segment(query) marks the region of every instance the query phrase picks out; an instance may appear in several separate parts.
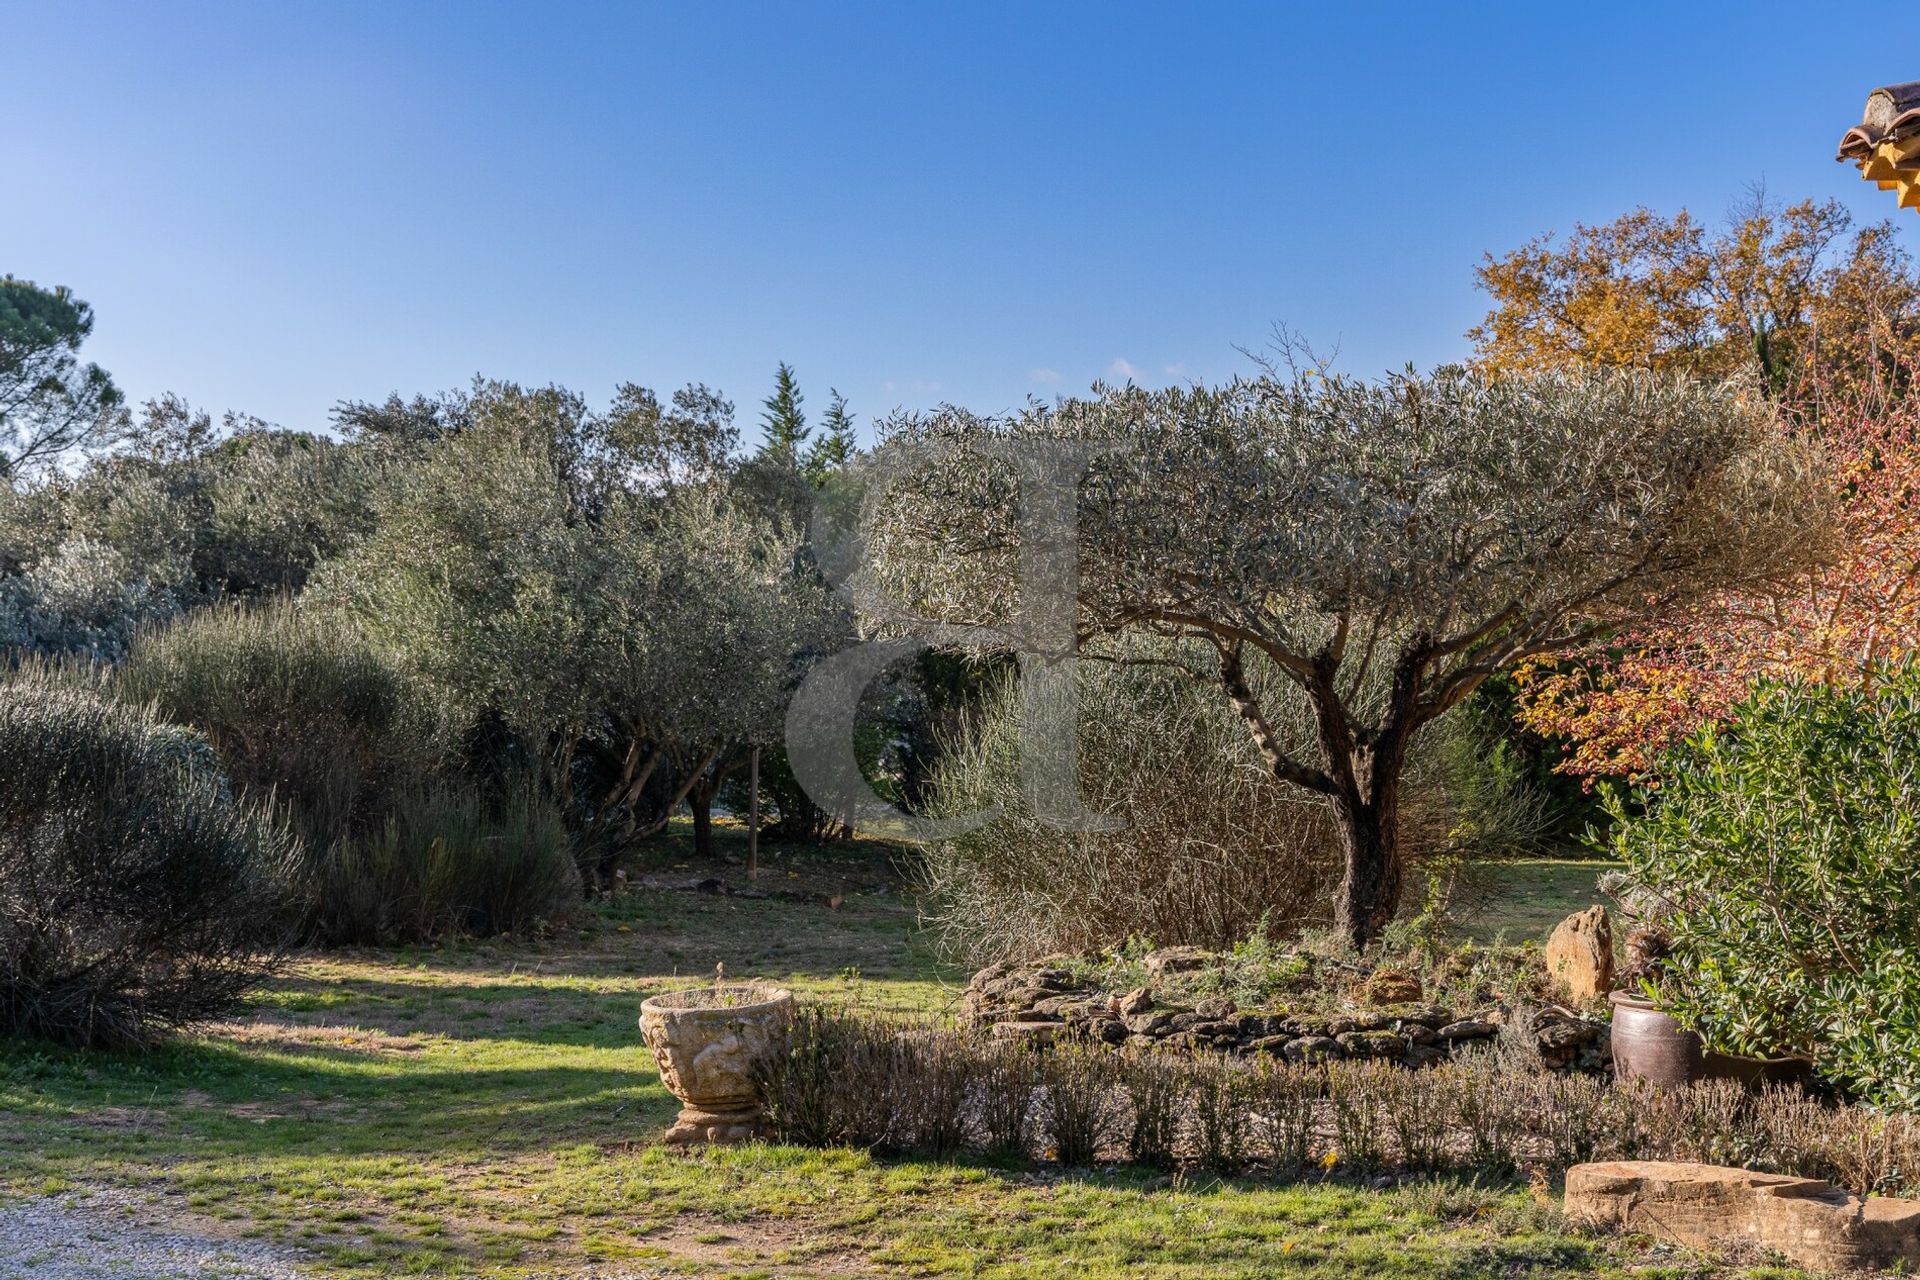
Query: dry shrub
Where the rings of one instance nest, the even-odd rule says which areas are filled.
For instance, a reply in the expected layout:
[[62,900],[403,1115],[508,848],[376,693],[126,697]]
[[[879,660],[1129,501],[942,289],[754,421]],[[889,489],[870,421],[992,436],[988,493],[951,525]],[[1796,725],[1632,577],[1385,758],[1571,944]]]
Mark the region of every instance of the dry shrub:
[[1034,1128],[1034,1102],[1039,1083],[1037,1057],[1028,1045],[1012,1042],[991,1042],[982,1051],[982,1070],[978,1078],[978,1109],[984,1152],[989,1158],[1016,1164],[1030,1158]]
[[1125,1077],[1114,1054],[1102,1048],[1077,1041],[1061,1043],[1042,1059],[1039,1075],[1046,1099],[1044,1130],[1059,1163],[1070,1166],[1092,1166],[1113,1139],[1123,1111],[1119,1103],[1124,1094]]
[[893,1140],[895,1146],[938,1160],[950,1159],[962,1153],[969,1144],[971,1116],[986,1060],[969,1039],[957,1033],[925,1030],[896,1037],[892,1088],[888,1092],[896,1100]]
[[1262,1151],[1277,1176],[1294,1176],[1306,1170],[1312,1161],[1318,1104],[1325,1090],[1325,1077],[1321,1069],[1268,1058],[1252,1066],[1250,1082],[1251,1102],[1264,1122]]
[[1131,1124],[1128,1140],[1128,1156],[1133,1163],[1156,1168],[1172,1168],[1176,1161],[1183,1100],[1181,1060],[1169,1053],[1151,1048],[1144,1050],[1129,1050],[1121,1059],[1122,1078],[1131,1108]]
[[1537,1073],[1525,1078],[1527,1085],[1525,1115],[1547,1163],[1562,1168],[1594,1160],[1616,1130],[1613,1122],[1618,1110],[1609,1103],[1619,1096],[1604,1079],[1574,1073]]
[[[920,862],[934,921],[952,952],[974,963],[1107,951],[1136,938],[1225,949],[1260,932],[1285,938],[1326,924],[1343,857],[1325,800],[1274,779],[1244,725],[1216,689],[1170,668],[1085,661],[1077,669],[1081,790],[1088,807],[1117,821],[1110,831],[1069,831],[1035,817],[1022,769],[1025,713],[1017,683],[997,691],[960,739],[949,744],[932,778],[930,810],[941,817],[997,810],[994,822],[927,848]],[[1410,865],[1446,864],[1450,876],[1472,857],[1513,851],[1541,821],[1536,804],[1486,774],[1480,744],[1460,741],[1475,726],[1448,718],[1417,739],[1402,805],[1401,848]],[[1251,671],[1277,733],[1295,742],[1312,742],[1316,731],[1304,698],[1270,671]],[[1122,642],[1104,655],[1155,660],[1172,656],[1204,666],[1207,655],[1138,640]]]
[[1378,1170],[1387,1164],[1393,1125],[1393,1111],[1402,1067],[1377,1061],[1330,1063],[1327,1074],[1327,1089],[1335,1141],[1334,1151],[1340,1164],[1362,1173]]
[[1383,1094],[1383,1105],[1390,1117],[1396,1151],[1402,1167],[1409,1170],[1425,1171],[1445,1169],[1453,1162],[1460,1123],[1456,1110],[1457,1094],[1448,1075],[1437,1071],[1400,1071],[1395,1078],[1381,1078],[1378,1082]]
[[1249,1066],[1217,1055],[1203,1055],[1190,1060],[1185,1071],[1195,1157],[1204,1167],[1227,1174],[1238,1169],[1248,1158],[1255,1116],[1254,1107],[1259,1095]]
[[1277,929],[1322,922],[1339,857],[1325,805],[1279,783],[1263,768],[1247,731],[1220,696],[1164,669],[1122,668],[1089,662],[1079,667],[1080,753],[1084,797],[1091,808],[1119,820],[1113,831],[1073,832],[1036,819],[1022,783],[1024,713],[1016,685],[998,693],[963,739],[950,745],[934,775],[931,808],[946,815],[999,807],[1001,816],[981,829],[932,846],[923,855],[922,870],[940,929],[955,952],[975,961],[1101,951],[1137,934],[1165,945],[1183,943],[1223,947],[1245,938],[1264,920]]
[[767,1127],[778,1140],[805,1146],[824,1147],[849,1143],[842,1099],[845,1087],[841,1077],[849,1056],[848,1041],[862,1029],[852,1016],[817,1006],[803,1005],[796,1011],[784,1052],[762,1058],[756,1069],[756,1083],[765,1102]]
[[1313,1065],[1147,1049],[1116,1052],[1078,1040],[1048,1050],[830,1009],[802,1008],[785,1052],[766,1065],[760,1078],[772,1130],[783,1141],[948,1158],[976,1153],[1014,1165],[1031,1159],[1040,1138],[1062,1165],[1088,1166],[1112,1152],[1140,1165],[1166,1168],[1188,1162],[1222,1174],[1261,1172],[1293,1179],[1330,1167],[1336,1176],[1372,1176],[1383,1171],[1508,1175],[1520,1168],[1630,1158],[1702,1161],[1824,1178],[1866,1195],[1920,1186],[1920,1123],[1909,1117],[1825,1104],[1783,1089],[1752,1096],[1726,1081],[1668,1090],[1540,1070],[1482,1053],[1417,1072],[1377,1060]]

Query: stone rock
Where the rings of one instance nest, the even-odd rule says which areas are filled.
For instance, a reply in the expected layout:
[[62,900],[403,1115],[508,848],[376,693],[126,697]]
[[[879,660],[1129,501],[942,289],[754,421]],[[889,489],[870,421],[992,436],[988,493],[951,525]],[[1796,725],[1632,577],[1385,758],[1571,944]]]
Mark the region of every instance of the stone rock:
[[1249,1052],[1276,1054],[1283,1054],[1287,1046],[1295,1037],[1282,1034],[1254,1038],[1246,1046]]
[[1447,1060],[1450,1056],[1445,1048],[1432,1044],[1423,1044],[1415,1043],[1410,1046],[1402,1060],[1404,1065],[1414,1069],[1418,1069]]
[[1210,997],[1199,1001],[1195,1007],[1195,1013],[1207,1021],[1216,1021],[1232,1017],[1238,1011],[1235,1002],[1226,997]]
[[1112,1017],[1101,1017],[1093,1020],[1088,1024],[1089,1033],[1101,1041],[1111,1045],[1117,1045],[1125,1042],[1129,1036],[1129,1029],[1122,1020]]
[[1146,988],[1138,988],[1120,997],[1116,1005],[1117,1011],[1123,1016],[1136,1016],[1152,1009],[1154,1001]]
[[1173,1030],[1173,1015],[1165,1011],[1151,1010],[1128,1016],[1123,1019],[1128,1030],[1136,1035],[1148,1037],[1157,1037]]
[[1554,930],[1547,943],[1544,958],[1549,978],[1563,996],[1576,1004],[1586,1004],[1612,991],[1614,972],[1612,931],[1610,918],[1604,906],[1596,905],[1568,917]]
[[1326,1034],[1337,1037],[1348,1033],[1381,1031],[1387,1029],[1394,1020],[1391,1015],[1380,1011],[1364,1011],[1337,1015],[1326,1022]]
[[1283,1047],[1283,1054],[1289,1061],[1314,1063],[1343,1058],[1347,1055],[1339,1042],[1332,1038],[1323,1036],[1301,1036],[1290,1041]]
[[1390,1009],[1386,1011],[1394,1020],[1404,1023],[1421,1025],[1436,1030],[1455,1021],[1453,1010],[1434,1004],[1412,1004]]
[[1421,1023],[1403,1023],[1398,1029],[1400,1034],[1405,1037],[1409,1044],[1418,1047],[1434,1045],[1440,1041],[1437,1031]]
[[1350,1058],[1364,1058],[1395,1059],[1405,1056],[1409,1043],[1401,1036],[1389,1031],[1376,1030],[1351,1032],[1335,1037],[1336,1041]]
[[1020,1040],[1037,1045],[1051,1044],[1063,1029],[1060,1023],[1053,1021],[1004,1021],[993,1024],[991,1035],[997,1039]]
[[1542,1051],[1565,1051],[1581,1048],[1598,1040],[1604,1028],[1598,1024],[1581,1021],[1554,1022],[1540,1028],[1536,1033],[1536,1039]]
[[1489,1020],[1469,1018],[1460,1020],[1438,1028],[1438,1036],[1445,1041],[1453,1041],[1490,1038],[1498,1034],[1500,1028],[1498,1024]]
[[1578,1165],[1566,1173],[1566,1217],[1584,1224],[1645,1233],[1689,1248],[1714,1249],[1742,1246],[1778,1253],[1799,1267],[1822,1271],[1907,1269],[1920,1262],[1920,1202],[1878,1197],[1864,1200],[1821,1181],[1701,1164],[1649,1161]]
[[1424,998],[1424,988],[1416,976],[1398,969],[1384,968],[1375,971],[1359,986],[1360,998],[1372,1005],[1400,1005],[1418,1003]]
[[1157,977],[1196,971],[1206,968],[1216,957],[1214,953],[1195,946],[1176,946],[1155,950],[1144,957],[1144,966],[1150,975]]

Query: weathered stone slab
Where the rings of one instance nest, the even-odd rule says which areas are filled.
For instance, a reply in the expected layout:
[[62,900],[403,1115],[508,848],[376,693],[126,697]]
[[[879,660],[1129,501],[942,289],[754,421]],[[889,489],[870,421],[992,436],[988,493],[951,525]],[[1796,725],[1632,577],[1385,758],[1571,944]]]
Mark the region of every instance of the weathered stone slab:
[[1569,1219],[1591,1225],[1646,1233],[1684,1246],[1711,1250],[1746,1245],[1779,1254],[1798,1266],[1821,1270],[1879,1270],[1920,1263],[1920,1202],[1878,1197],[1864,1200],[1822,1181],[1701,1164],[1648,1161],[1577,1165],[1567,1173],[1565,1210]]

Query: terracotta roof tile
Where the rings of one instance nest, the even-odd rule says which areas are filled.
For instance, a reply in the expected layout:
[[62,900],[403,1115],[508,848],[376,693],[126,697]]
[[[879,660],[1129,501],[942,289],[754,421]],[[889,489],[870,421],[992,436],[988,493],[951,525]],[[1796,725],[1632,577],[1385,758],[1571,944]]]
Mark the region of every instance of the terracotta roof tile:
[[1882,141],[1900,141],[1920,134],[1920,80],[1875,89],[1868,98],[1861,123],[1845,132],[1840,142],[1836,160],[1862,162]]

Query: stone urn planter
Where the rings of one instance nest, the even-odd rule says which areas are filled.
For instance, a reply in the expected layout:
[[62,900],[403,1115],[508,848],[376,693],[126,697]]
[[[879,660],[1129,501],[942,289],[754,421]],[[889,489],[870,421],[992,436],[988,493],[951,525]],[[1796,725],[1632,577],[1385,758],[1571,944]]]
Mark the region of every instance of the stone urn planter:
[[684,1106],[664,1139],[673,1144],[744,1142],[757,1135],[763,1104],[754,1078],[756,1067],[784,1048],[794,1004],[789,991],[755,984],[727,984],[672,992],[646,999],[641,1006],[640,1029],[655,1057],[665,1084]]
[[1613,1009],[1612,1049],[1616,1075],[1621,1081],[1642,1080],[1660,1086],[1678,1086],[1711,1079],[1729,1079],[1748,1088],[1805,1084],[1812,1078],[1812,1065],[1807,1059],[1790,1057],[1765,1059],[1726,1054],[1707,1049],[1699,1033],[1689,1030],[1647,998],[1631,992],[1615,991],[1608,997]]

